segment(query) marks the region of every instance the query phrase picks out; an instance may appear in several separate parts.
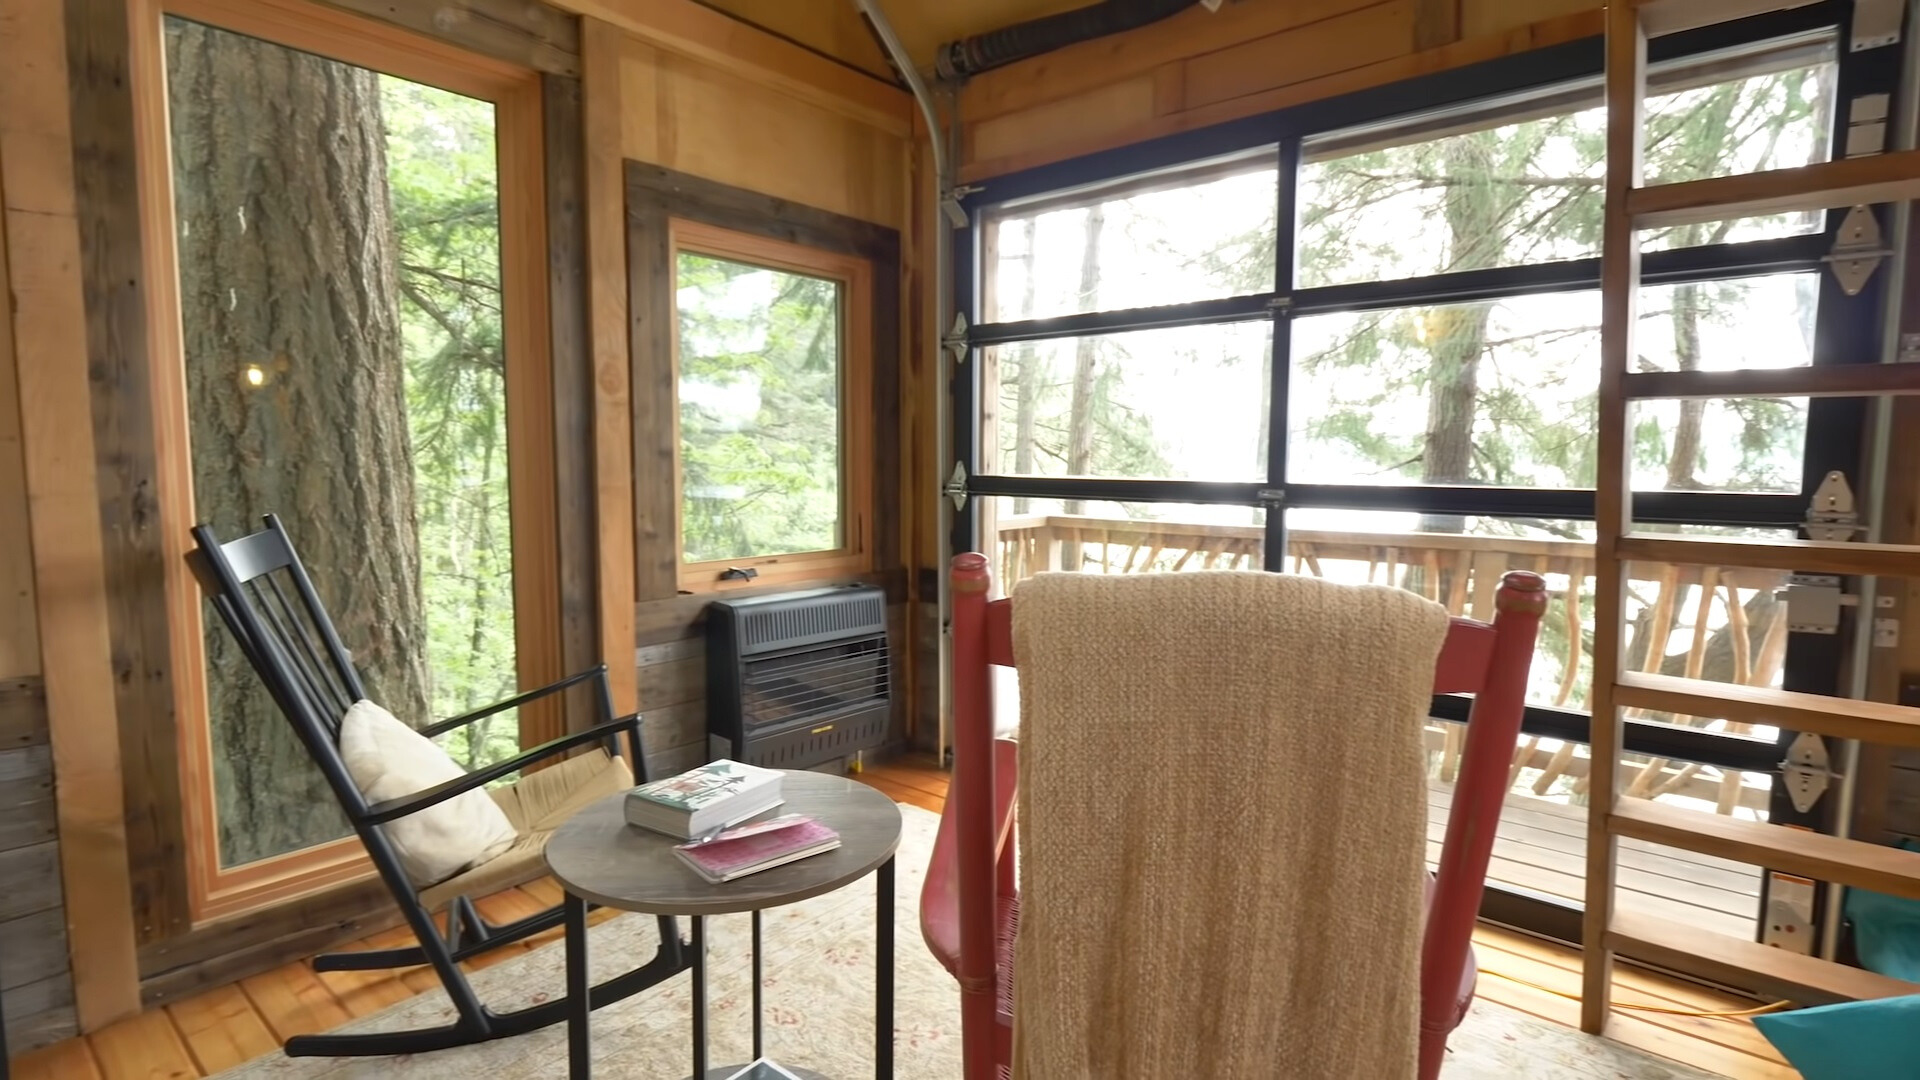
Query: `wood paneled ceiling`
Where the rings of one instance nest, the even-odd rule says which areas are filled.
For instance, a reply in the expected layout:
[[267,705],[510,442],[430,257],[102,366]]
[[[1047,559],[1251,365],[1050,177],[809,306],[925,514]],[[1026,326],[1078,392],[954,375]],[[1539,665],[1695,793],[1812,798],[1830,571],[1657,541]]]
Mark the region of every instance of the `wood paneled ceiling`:
[[[699,0],[704,4],[891,80],[892,70],[851,0]],[[878,0],[881,8],[921,69],[930,66],[938,45],[966,36],[1089,4],[1094,0]]]

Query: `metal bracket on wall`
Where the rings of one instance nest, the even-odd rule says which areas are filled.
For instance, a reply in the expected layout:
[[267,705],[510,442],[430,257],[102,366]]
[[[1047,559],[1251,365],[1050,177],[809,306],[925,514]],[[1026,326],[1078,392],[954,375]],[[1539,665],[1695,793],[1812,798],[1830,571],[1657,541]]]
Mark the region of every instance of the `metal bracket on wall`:
[[962,463],[957,461],[948,482],[942,489],[943,494],[952,500],[956,511],[964,510],[968,497],[967,483],[969,476]]
[[1776,595],[1788,604],[1788,627],[1789,631],[1830,635],[1838,633],[1842,608],[1857,606],[1858,596],[1841,592],[1841,578],[1830,575],[1794,574],[1788,578],[1788,587]]
[[962,202],[965,198],[983,189],[973,185],[958,185],[948,190],[940,199],[941,208],[951,227],[956,230],[968,227],[970,223],[970,218]]
[[956,313],[953,324],[947,334],[942,337],[941,344],[951,355],[956,365],[963,364],[969,355],[970,347],[968,339],[969,325],[963,313]]
[[1830,759],[1823,739],[1816,734],[1802,732],[1789,746],[1786,759],[1781,763],[1782,782],[1794,808],[1801,813],[1809,813],[1826,791],[1833,776],[1830,767]]
[[1891,45],[1900,42],[1905,3],[1901,0],[1855,0],[1851,28],[1850,49],[1855,52]]
[[1853,540],[1862,528],[1856,511],[1854,494],[1845,474],[1836,470],[1827,474],[1813,495],[1804,527],[1809,539],[1830,542]]
[[1821,259],[1828,264],[1844,292],[1850,296],[1859,294],[1882,260],[1895,254],[1884,242],[1879,222],[1870,208],[1864,205],[1856,205],[1850,210],[1839,228],[1833,248]]

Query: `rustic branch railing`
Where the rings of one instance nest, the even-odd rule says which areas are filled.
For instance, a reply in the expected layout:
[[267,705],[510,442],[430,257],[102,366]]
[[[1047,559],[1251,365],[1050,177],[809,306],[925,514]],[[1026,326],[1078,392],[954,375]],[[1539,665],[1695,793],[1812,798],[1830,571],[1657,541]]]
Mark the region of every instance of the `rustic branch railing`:
[[[1461,615],[1491,619],[1493,591],[1507,569],[1530,570],[1547,577],[1559,611],[1560,629],[1541,648],[1556,648],[1562,671],[1550,703],[1565,707],[1575,696],[1582,670],[1591,670],[1582,602],[1591,603],[1594,547],[1582,541],[1439,533],[1398,533],[1297,530],[1290,532],[1288,554],[1294,572],[1407,587]],[[1640,609],[1630,661],[1638,670],[1712,679],[1711,660],[1724,681],[1767,687],[1777,680],[1785,656],[1786,606],[1771,599],[1787,575],[1769,570],[1635,564],[1627,575]],[[1011,584],[1040,571],[1068,569],[1104,573],[1256,568],[1261,564],[1265,530],[1260,525],[1230,525],[1049,514],[999,517],[998,580]],[[1741,772],[1654,759],[1622,762],[1628,795],[1645,798],[1674,796],[1710,802],[1721,815],[1739,808],[1765,813],[1767,790],[1744,784]],[[1546,751],[1530,736],[1516,748],[1510,780],[1519,784],[1526,769],[1538,770],[1530,791],[1544,797],[1565,777],[1575,801],[1585,798],[1587,763],[1570,743]],[[1428,733],[1437,778],[1452,782],[1464,740],[1460,725],[1440,724]],[[1650,718],[1747,735],[1752,727],[1690,717],[1644,714]],[[1765,619],[1757,652],[1748,607],[1758,600]],[[1724,612],[1725,646],[1713,649],[1715,606]],[[1682,613],[1691,610],[1691,625],[1677,626]],[[1675,648],[1676,629],[1686,637],[1680,649]]]

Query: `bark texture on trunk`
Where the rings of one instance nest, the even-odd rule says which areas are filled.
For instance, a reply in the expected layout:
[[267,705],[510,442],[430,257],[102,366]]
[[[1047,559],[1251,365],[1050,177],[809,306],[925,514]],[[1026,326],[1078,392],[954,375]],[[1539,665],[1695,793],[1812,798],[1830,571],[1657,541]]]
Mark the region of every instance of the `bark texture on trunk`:
[[[1066,467],[1068,475],[1084,475],[1090,470],[1093,441],[1093,401],[1098,364],[1098,338],[1086,336],[1079,339],[1076,346],[1074,375],[1070,397],[1068,446]],[[1100,275],[1100,250],[1105,218],[1103,207],[1097,204],[1089,210],[1086,222],[1079,288],[1083,310],[1098,310],[1097,300]],[[1078,500],[1067,503],[1067,513],[1082,513],[1085,504]]]
[[[1016,475],[1032,475],[1034,468],[1037,409],[1042,382],[1036,350],[1031,341],[1016,347],[1015,457],[1013,470]],[[1019,309],[1022,318],[1030,317],[1033,311],[1036,288],[1034,272],[1037,253],[1035,247],[1035,217],[1023,218],[1022,281],[1022,303]],[[1027,514],[1031,501],[1023,496],[1013,499],[1013,514]]]
[[[242,36],[170,18],[166,49],[196,517],[227,537],[253,530],[267,511],[282,516],[373,697],[411,724],[429,720],[419,559],[391,214],[377,77],[373,73]],[[208,691],[222,862],[233,866],[345,834],[335,799],[222,625],[210,613],[206,635]]]
[[[1070,398],[1066,473],[1070,475],[1084,475],[1089,471],[1093,441],[1093,401],[1098,363],[1098,343],[1096,337],[1081,337],[1076,345],[1074,374]],[[1087,212],[1079,287],[1083,310],[1098,310],[1098,293],[1100,277],[1100,250],[1105,218],[1103,205],[1096,204]],[[1062,567],[1076,571],[1082,568],[1084,559],[1082,545],[1075,540],[1062,543]],[[1065,514],[1085,513],[1085,500],[1072,499],[1062,502]]]
[[[1479,368],[1485,348],[1490,302],[1437,307],[1428,311],[1427,348],[1431,360],[1428,414],[1422,448],[1422,482],[1432,484],[1471,483],[1477,409]],[[1449,271],[1480,269],[1494,265],[1503,234],[1503,211],[1488,180],[1493,171],[1491,132],[1449,139],[1443,146],[1445,174],[1454,181],[1446,188],[1443,207],[1452,255]],[[1463,518],[1447,515],[1424,515],[1421,528],[1435,532],[1462,532],[1466,526]]]
[[[1669,457],[1665,487],[1670,490],[1687,490],[1701,487],[1696,472],[1701,457],[1703,424],[1706,401],[1682,398]],[[1682,284],[1674,288],[1671,317],[1677,364],[1680,371],[1698,371],[1701,365],[1700,318],[1705,306],[1700,284]]]

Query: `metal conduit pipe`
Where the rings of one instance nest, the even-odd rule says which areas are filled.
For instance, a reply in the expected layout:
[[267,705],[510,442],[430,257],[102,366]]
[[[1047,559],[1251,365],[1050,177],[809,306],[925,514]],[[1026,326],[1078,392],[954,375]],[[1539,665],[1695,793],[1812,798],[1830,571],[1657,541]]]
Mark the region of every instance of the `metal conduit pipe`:
[[936,72],[944,79],[963,78],[1083,41],[1135,29],[1166,18],[1195,5],[1199,0],[1106,0],[1100,3],[1023,22],[940,46],[935,59]]
[[[930,211],[935,261],[931,277],[936,315],[924,346],[932,352],[936,387],[948,388],[952,371],[941,338],[952,321],[951,272],[951,226],[946,219],[941,205],[953,193],[956,179],[936,104],[924,79],[876,0],[852,0],[871,26],[889,57],[906,82],[924,118],[928,130],[937,189]],[[937,760],[944,762],[947,743],[947,711],[951,664],[948,622],[950,609],[949,578],[945,565],[936,566],[939,657],[935,690],[938,704]],[[950,402],[940,401],[935,409],[936,443],[932,475],[923,477],[937,504],[936,534],[942,547],[951,533],[952,505],[944,494],[951,443]],[[917,612],[909,612],[910,627]]]

